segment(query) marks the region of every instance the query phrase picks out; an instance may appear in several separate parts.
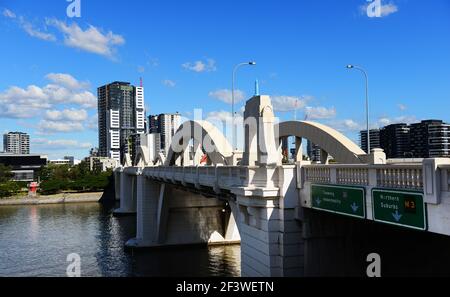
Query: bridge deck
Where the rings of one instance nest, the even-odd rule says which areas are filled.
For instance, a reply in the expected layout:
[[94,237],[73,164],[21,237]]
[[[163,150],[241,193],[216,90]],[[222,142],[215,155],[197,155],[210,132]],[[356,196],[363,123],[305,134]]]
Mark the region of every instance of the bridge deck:
[[[356,186],[365,189],[365,219],[374,220],[374,212],[372,190],[377,189],[393,191],[411,191],[422,194],[427,187],[427,180],[424,176],[423,164],[358,165],[349,165],[333,164],[331,165],[287,165],[279,167],[285,170],[294,170],[296,181],[295,186],[299,192],[298,205],[307,208],[314,208],[311,190],[312,185]],[[227,166],[155,166],[142,169],[135,167],[127,167],[124,172],[133,176],[140,172],[146,177],[164,182],[186,186],[191,185],[199,190],[206,188],[219,195],[225,191],[229,193],[234,189],[254,184],[254,177],[259,167]],[[447,235],[450,235],[450,165],[440,165],[439,170],[439,202],[428,201],[425,194],[423,205],[425,214],[425,230],[431,232]],[[280,182],[275,174],[274,181],[275,186]]]

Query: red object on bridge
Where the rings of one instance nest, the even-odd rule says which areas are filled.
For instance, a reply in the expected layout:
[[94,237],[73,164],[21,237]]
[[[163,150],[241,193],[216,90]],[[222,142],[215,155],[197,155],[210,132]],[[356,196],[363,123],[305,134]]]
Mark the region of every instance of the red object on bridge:
[[208,156],[206,155],[207,154],[203,155],[202,160],[201,158],[200,164],[206,164],[208,160]]
[[37,182],[33,182],[29,184],[29,191],[32,193],[36,193],[38,188],[38,184]]

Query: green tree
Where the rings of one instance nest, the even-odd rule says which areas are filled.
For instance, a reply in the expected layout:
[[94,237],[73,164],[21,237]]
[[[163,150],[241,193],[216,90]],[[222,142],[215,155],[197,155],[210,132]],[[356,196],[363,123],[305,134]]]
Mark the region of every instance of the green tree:
[[14,175],[13,174],[11,171],[11,168],[8,166],[3,165],[5,164],[0,164],[0,183],[4,183],[10,181]]
[[49,180],[53,178],[53,171],[52,167],[48,166],[42,166],[39,172],[39,177],[41,181],[45,181]]
[[12,181],[8,181],[6,182],[0,183],[0,198],[8,197],[13,195],[19,192],[20,191],[20,187],[18,184],[18,183]]
[[50,195],[60,193],[66,186],[64,181],[56,179],[52,179],[54,180],[48,180],[41,182],[40,187],[40,192],[45,195]]

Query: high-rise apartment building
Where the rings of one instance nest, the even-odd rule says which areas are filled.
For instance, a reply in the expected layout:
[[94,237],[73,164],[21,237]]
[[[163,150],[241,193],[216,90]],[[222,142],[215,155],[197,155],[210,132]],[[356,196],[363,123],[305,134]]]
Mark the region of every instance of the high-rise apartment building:
[[[437,120],[426,120],[428,121],[423,121],[419,123],[411,124],[411,132],[410,141],[412,157],[417,158],[430,158],[431,154],[430,153],[431,146],[430,145],[430,137],[433,137],[430,134],[430,127],[433,132],[435,129],[444,125],[443,121]],[[439,146],[439,138],[435,138],[437,139],[433,139],[434,147]]]
[[411,150],[413,157],[418,158],[448,157],[450,157],[450,125],[444,123],[440,120],[427,120],[419,123],[412,124],[410,132],[411,133],[410,140]]
[[167,156],[170,146],[172,142],[172,138],[177,131],[181,125],[181,114],[162,114],[156,115],[149,116],[149,134],[159,134],[159,139],[156,141],[160,143],[160,152]]
[[428,130],[429,136],[428,142],[429,150],[429,157],[431,158],[446,157],[450,157],[450,124],[440,123],[430,125]]
[[309,158],[312,162],[321,162],[321,149],[320,147],[309,140],[307,142],[307,154]]
[[397,158],[408,158],[412,157],[410,143],[410,128],[407,124],[403,123],[389,125],[381,129],[380,134],[380,141],[381,147],[384,151],[388,159]]
[[124,154],[130,152],[130,145],[129,140],[131,135],[136,134],[144,134],[146,129],[145,124],[145,109],[144,88],[132,86],[129,82],[115,82],[98,88],[98,108],[99,130],[99,156],[115,159],[120,163],[123,159]]
[[[371,130],[371,148],[382,148],[386,154],[387,158],[391,159],[400,158],[427,158],[450,157],[450,124],[447,124],[440,120],[427,120],[409,125],[404,123],[390,125],[382,128],[381,130]],[[361,148],[366,151],[367,149],[367,131],[360,131],[361,144]]]
[[4,152],[19,155],[26,155],[30,154],[30,137],[28,134],[20,132],[10,132],[6,134],[4,134],[3,139]]
[[[370,131],[370,146],[371,150],[375,148],[381,148],[380,141],[380,130],[378,129],[373,129],[371,130]],[[364,131],[360,131],[360,147],[361,147],[363,151],[369,153],[371,152],[368,152],[367,137],[367,130],[362,130]]]

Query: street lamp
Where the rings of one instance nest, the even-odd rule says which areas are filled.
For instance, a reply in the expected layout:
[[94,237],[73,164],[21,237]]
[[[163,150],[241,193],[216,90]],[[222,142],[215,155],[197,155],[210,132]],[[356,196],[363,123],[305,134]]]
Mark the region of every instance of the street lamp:
[[367,72],[362,68],[358,66],[352,65],[351,64],[346,66],[347,69],[355,69],[360,71],[364,74],[366,83],[366,115],[367,135],[367,153],[370,154],[371,152],[370,136],[369,121],[369,94],[368,77]]
[[251,61],[250,62],[246,62],[238,64],[235,66],[233,71],[232,78],[232,126],[232,131],[233,145],[236,151],[237,149],[237,145],[235,141],[236,139],[235,134],[235,113],[234,109],[235,101],[235,96],[234,92],[235,82],[236,73],[239,68],[243,66],[255,66],[257,62]]

